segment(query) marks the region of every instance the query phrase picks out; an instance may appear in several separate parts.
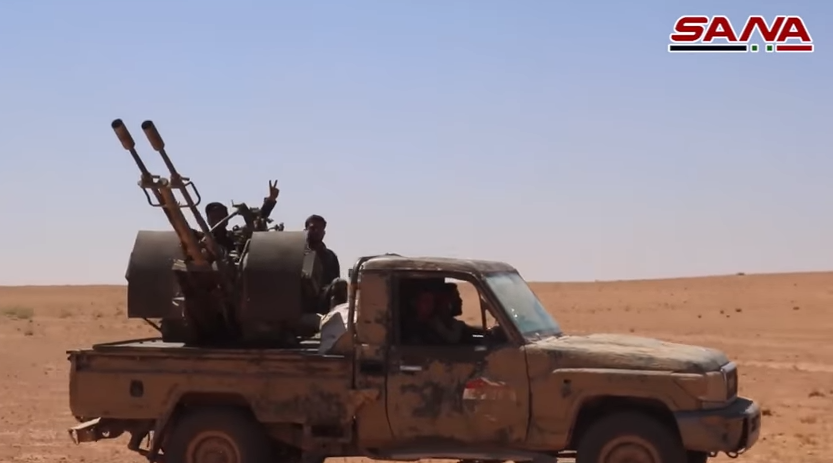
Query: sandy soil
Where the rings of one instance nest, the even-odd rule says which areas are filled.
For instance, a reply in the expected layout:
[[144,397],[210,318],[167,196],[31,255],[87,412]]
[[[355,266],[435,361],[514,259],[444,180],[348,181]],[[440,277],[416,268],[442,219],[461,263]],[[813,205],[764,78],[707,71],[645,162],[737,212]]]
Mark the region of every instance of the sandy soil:
[[[833,274],[750,275],[650,281],[567,284],[537,284],[533,287],[568,333],[623,332],[721,348],[740,364],[740,392],[761,402],[766,413],[761,442],[738,461],[747,462],[801,461],[807,463],[833,461],[833,440],[829,439],[833,425],[833,347],[829,342],[833,328]],[[125,450],[124,438],[111,442],[74,446],[65,432],[74,422],[68,411],[67,385],[68,365],[64,351],[92,343],[146,335],[153,332],[140,321],[128,321],[125,317],[125,288],[100,286],[94,287],[0,287],[0,462],[140,462],[146,460]],[[724,456],[714,461],[729,461]]]

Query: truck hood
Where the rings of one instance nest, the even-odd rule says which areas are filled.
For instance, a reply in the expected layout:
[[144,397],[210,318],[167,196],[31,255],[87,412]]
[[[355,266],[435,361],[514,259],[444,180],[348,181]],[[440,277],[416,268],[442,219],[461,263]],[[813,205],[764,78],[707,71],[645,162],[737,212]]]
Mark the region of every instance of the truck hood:
[[566,336],[547,338],[535,343],[534,346],[543,350],[553,359],[555,368],[604,368],[640,370],[669,371],[687,373],[702,373],[718,370],[729,361],[726,355],[719,350],[689,345],[666,342],[655,339],[619,334],[594,334],[586,336]]

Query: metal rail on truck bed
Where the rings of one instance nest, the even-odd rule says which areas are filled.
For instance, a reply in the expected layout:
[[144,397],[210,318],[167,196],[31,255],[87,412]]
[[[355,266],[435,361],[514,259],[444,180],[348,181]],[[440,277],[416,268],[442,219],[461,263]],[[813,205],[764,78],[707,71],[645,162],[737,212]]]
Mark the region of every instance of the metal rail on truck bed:
[[237,357],[249,357],[253,355],[262,356],[279,357],[284,354],[300,354],[328,358],[344,358],[344,355],[330,354],[322,354],[318,352],[320,342],[317,338],[303,341],[297,346],[265,349],[211,348],[189,346],[181,342],[168,342],[158,337],[152,338],[143,338],[95,344],[88,349],[74,350],[67,351],[68,354],[87,352],[114,353],[129,353],[133,355],[137,352],[173,353],[177,355],[192,355],[202,357],[208,355],[228,354]]

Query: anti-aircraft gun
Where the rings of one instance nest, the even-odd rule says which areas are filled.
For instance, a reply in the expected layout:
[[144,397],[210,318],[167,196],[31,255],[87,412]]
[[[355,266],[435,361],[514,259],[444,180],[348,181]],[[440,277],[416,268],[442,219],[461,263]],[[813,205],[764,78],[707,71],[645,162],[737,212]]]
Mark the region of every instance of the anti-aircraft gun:
[[[235,347],[292,345],[302,338],[313,334],[318,325],[310,320],[319,303],[322,290],[319,283],[320,264],[313,251],[307,248],[305,232],[284,232],[282,223],[270,231],[258,211],[243,204],[235,205],[234,211],[220,223],[210,228],[198,208],[201,201],[200,193],[190,179],[181,175],[170,160],[163,141],[152,121],[143,122],[141,127],[153,149],[158,152],[170,173],[169,178],[153,175],[135,149],[135,142],[121,119],[115,119],[111,125],[124,148],[129,151],[141,174],[139,184],[151,206],[162,208],[174,231],[140,230],[137,235],[126,272],[128,284],[128,318],[161,319],[163,340],[188,344]],[[243,217],[246,224],[233,230],[233,235],[240,244],[236,250],[225,250],[215,239],[213,231],[237,215]],[[192,228],[183,210],[188,208],[197,226]],[[177,200],[175,191],[179,192],[184,202]]]

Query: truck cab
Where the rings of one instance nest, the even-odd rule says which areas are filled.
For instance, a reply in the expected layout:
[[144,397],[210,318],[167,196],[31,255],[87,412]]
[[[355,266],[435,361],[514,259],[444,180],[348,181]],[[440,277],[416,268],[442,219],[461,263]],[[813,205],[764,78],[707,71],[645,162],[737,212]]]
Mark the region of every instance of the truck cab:
[[[538,303],[533,294],[512,267],[502,263],[448,259],[420,259],[386,256],[366,261],[360,270],[354,328],[357,369],[357,378],[368,380],[376,375],[384,380],[384,401],[376,406],[385,406],[391,439],[402,444],[409,442],[424,449],[426,441],[467,444],[521,445],[527,437],[531,402],[524,336],[548,337],[561,335],[560,328]],[[404,337],[406,331],[415,330],[412,301],[423,288],[432,288],[437,280],[468,289],[469,294],[465,294],[465,311],[474,316],[468,335],[458,343],[440,342],[425,344]]]

